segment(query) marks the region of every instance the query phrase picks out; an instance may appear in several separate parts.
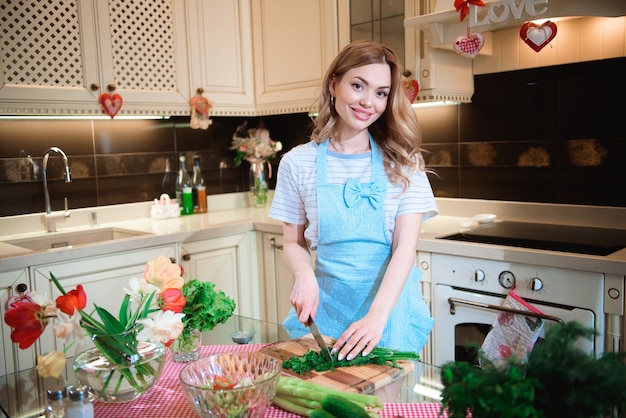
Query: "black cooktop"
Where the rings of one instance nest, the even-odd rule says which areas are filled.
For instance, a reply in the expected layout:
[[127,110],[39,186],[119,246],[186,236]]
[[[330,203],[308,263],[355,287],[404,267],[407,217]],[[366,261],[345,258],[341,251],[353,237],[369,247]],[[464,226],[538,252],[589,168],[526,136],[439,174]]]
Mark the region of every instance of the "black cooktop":
[[605,256],[622,249],[626,247],[626,230],[604,228],[586,227],[505,221],[485,224],[453,235],[438,237],[442,239],[510,246],[546,250]]

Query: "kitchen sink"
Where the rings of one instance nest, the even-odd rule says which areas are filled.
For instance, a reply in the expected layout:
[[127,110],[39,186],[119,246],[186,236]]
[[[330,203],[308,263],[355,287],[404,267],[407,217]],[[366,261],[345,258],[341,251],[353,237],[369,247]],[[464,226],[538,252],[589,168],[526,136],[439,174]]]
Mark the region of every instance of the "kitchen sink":
[[143,232],[112,227],[106,228],[93,228],[88,230],[84,230],[71,232],[55,232],[33,237],[15,239],[2,241],[5,243],[34,251],[42,251],[51,250],[59,248],[66,248],[96,244],[116,240],[124,239],[146,235],[147,233]]

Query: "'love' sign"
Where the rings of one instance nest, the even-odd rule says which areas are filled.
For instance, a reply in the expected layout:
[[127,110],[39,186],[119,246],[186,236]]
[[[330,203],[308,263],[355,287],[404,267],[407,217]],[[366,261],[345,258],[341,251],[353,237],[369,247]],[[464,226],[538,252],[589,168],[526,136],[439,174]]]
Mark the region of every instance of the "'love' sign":
[[485,7],[474,7],[472,13],[470,13],[470,26],[475,26],[486,25],[490,23],[502,23],[512,18],[516,20],[532,20],[538,18],[546,13],[549,7],[549,0],[500,0],[488,4],[486,13],[481,19],[478,14],[484,11]]

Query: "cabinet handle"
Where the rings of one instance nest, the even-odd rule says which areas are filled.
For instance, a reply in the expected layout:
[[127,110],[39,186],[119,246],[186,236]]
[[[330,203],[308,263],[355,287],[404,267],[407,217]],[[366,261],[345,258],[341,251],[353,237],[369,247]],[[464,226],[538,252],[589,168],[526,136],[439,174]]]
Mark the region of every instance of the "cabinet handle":
[[185,254],[182,256],[182,260],[187,261],[189,261],[191,259],[191,255],[189,254]]
[[96,91],[100,89],[100,85],[97,83],[93,83],[90,85],[90,89],[93,91]]
[[281,245],[277,245],[276,242],[275,238],[271,238],[270,240],[271,246],[273,250],[278,250],[282,251],[283,250],[283,246]]
[[116,90],[116,85],[112,83],[107,85],[107,90],[110,92],[112,92]]
[[18,293],[19,294],[25,293],[26,292],[28,288],[26,284],[25,283],[21,283],[16,286],[16,290]]

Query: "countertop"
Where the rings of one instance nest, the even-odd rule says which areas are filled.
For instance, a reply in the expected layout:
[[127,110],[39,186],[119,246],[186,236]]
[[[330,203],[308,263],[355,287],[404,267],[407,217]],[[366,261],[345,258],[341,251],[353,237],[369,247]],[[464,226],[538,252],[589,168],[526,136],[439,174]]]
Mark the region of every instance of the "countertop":
[[[58,232],[65,232],[112,227],[127,229],[143,233],[134,237],[69,248],[40,251],[32,251],[2,242],[9,239],[23,238],[45,234],[45,225],[42,214],[37,214],[0,218],[0,272],[38,265],[168,244],[195,241],[250,231],[256,231],[282,234],[281,223],[267,217],[269,208],[257,209],[246,207],[245,193],[228,194],[209,197],[209,212],[160,220],[149,218],[151,202],[72,210],[70,219],[57,221]],[[620,275],[626,275],[626,248],[607,256],[598,256],[443,240],[436,238],[458,232],[462,224],[478,213],[492,213],[497,215],[496,222],[502,219],[513,220],[626,229],[626,208],[591,207],[456,199],[436,199],[441,213],[424,223],[417,250],[427,252],[449,254],[468,257]],[[97,224],[93,225],[91,213],[97,212]]]

